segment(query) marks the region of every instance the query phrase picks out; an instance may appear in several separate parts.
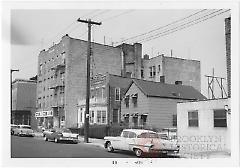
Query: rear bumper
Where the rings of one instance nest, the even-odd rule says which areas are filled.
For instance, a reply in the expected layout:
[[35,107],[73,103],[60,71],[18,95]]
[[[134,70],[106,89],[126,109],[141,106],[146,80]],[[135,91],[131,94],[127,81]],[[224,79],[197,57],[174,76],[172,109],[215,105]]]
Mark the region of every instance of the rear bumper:
[[76,138],[65,137],[61,137],[57,140],[62,141],[67,141],[78,142],[78,139]]

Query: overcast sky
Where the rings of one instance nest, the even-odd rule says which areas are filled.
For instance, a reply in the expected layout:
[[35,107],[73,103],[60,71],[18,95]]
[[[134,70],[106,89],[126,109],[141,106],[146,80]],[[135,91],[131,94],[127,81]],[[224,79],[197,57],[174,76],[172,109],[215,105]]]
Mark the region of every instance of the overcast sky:
[[[40,10],[42,9],[26,10],[15,9],[11,11],[11,68],[20,69],[20,72],[15,72],[12,78],[29,78],[37,74],[37,58],[40,50],[49,48],[53,43],[58,43],[63,35],[67,33],[74,38],[79,38],[87,40],[87,25],[75,21],[80,17],[83,19],[91,18],[95,21],[102,21],[102,25],[93,27],[93,35],[92,39],[96,42],[100,43],[104,43],[104,35],[106,44],[110,44],[116,42],[138,35],[146,33],[146,34],[137,38],[125,42],[128,43],[138,42],[142,39],[143,54],[147,54],[151,57],[157,56],[157,54],[164,54],[169,57],[171,49],[174,57],[199,60],[201,61],[201,81],[202,93],[207,97],[207,78],[203,75],[211,75],[214,67],[215,75],[226,78],[225,39],[225,34],[224,19],[230,16],[230,12],[224,13],[212,18],[184,29],[174,32],[168,31],[179,25],[181,21],[169,26],[154,32],[149,31],[165,26],[202,10],[203,9],[185,10],[161,10],[95,10]],[[195,15],[191,18],[185,19],[183,23],[186,23],[197,18],[218,10],[207,10]],[[170,34],[162,36],[166,30]],[[155,33],[160,35],[153,36]],[[151,36],[156,37],[154,40]],[[149,42],[145,40],[149,38]]]

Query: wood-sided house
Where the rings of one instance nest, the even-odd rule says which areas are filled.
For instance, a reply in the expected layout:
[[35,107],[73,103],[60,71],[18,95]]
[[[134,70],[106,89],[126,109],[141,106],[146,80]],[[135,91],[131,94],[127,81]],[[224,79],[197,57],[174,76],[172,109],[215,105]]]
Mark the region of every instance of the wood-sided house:
[[124,98],[121,103],[121,118],[124,123],[130,127],[156,128],[160,129],[168,127],[177,127],[177,103],[182,102],[198,100],[203,100],[207,98],[191,86],[170,84],[149,81],[136,79],[133,79],[131,83],[127,89],[125,93]]

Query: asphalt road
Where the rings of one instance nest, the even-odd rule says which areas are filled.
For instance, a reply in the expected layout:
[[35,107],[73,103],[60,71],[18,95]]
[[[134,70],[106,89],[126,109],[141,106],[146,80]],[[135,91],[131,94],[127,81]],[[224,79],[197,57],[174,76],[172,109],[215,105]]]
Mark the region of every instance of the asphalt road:
[[107,152],[104,148],[96,146],[90,144],[78,143],[79,144],[62,143],[46,142],[43,138],[35,137],[25,137],[11,136],[11,157],[14,158],[136,158],[136,157],[133,153],[129,152],[115,151],[117,152],[111,153]]

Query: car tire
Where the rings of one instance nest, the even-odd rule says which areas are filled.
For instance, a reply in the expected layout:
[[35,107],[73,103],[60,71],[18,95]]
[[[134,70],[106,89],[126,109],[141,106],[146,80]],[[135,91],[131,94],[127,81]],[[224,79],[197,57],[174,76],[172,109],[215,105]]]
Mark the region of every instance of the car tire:
[[57,143],[58,143],[58,139],[56,138],[54,138],[54,142]]
[[112,148],[111,142],[108,142],[106,146],[108,152],[113,152],[114,150],[113,146]]
[[137,157],[142,157],[143,155],[143,151],[140,149],[134,149],[134,152]]
[[45,135],[44,140],[47,141],[48,141],[48,139]]

